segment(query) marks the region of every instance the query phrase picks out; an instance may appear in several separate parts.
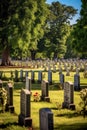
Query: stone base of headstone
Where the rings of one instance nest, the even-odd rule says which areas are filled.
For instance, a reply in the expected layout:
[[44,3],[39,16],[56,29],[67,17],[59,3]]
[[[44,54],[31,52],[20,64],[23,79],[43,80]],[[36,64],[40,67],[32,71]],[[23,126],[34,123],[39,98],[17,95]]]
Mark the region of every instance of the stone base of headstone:
[[27,126],[32,127],[32,119],[29,117],[24,117],[24,116],[20,114],[18,117],[18,122],[20,126],[24,126],[23,125],[26,127]]
[[62,106],[63,110],[64,108],[68,108],[68,104],[64,102],[63,101]]
[[50,102],[50,98],[49,97],[45,97],[41,96],[41,101],[43,101]]
[[9,106],[9,111],[10,113],[14,113],[14,106]]
[[42,81],[38,80],[37,82],[40,84]]
[[35,80],[33,79],[30,80],[32,81],[30,82],[35,83]]
[[69,104],[69,109],[74,110],[75,110],[75,105],[73,104]]
[[75,110],[75,105],[73,104],[68,104],[64,102],[63,101],[62,106],[63,110],[65,108],[73,110]]
[[19,81],[23,82],[25,80],[24,77],[19,79],[21,80]]
[[76,91],[80,90],[80,75],[76,74],[74,76],[74,90],[78,90]]
[[44,101],[49,102],[50,102],[50,98],[49,97],[45,97],[44,100]]
[[52,85],[52,82],[49,82],[49,85]]
[[44,101],[44,97],[42,96],[40,96],[40,100],[43,101]]
[[17,78],[15,78],[14,81],[17,82],[20,80]]
[[10,106],[6,104],[6,106],[5,111],[9,111],[10,113],[14,113],[14,106]]
[[77,91],[81,90],[80,85],[80,84],[77,86],[74,85],[74,90]]

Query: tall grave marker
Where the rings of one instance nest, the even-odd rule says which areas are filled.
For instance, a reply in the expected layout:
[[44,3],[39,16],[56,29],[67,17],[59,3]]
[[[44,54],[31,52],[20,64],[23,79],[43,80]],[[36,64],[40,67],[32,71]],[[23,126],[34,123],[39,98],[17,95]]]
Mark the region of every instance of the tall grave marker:
[[20,80],[23,81],[23,70],[20,70]]
[[25,85],[27,90],[31,91],[31,78],[30,77],[26,77],[26,85]]
[[39,110],[39,114],[40,126],[40,130],[53,130],[53,114],[51,110],[52,109],[46,108],[42,108]]
[[60,73],[59,76],[60,83],[62,86],[63,89],[64,87],[64,74]]
[[49,93],[49,88],[48,81],[44,80],[42,80],[41,87],[42,92],[41,99],[43,101],[45,101],[50,102]]
[[38,83],[41,83],[42,81],[42,72],[40,70],[38,73]]
[[48,73],[48,80],[49,84],[52,84],[52,71],[49,70]]
[[32,125],[32,120],[30,116],[31,116],[31,110],[30,97],[30,91],[26,89],[22,89],[21,91],[20,100],[20,116],[19,114],[18,119],[19,125],[24,126],[22,125],[27,126],[31,127]]
[[13,99],[13,85],[10,83],[8,83],[7,86],[7,98],[6,111],[10,111],[12,114],[14,112]]
[[80,70],[76,69],[76,74],[74,76],[74,90],[80,90],[80,78],[79,71]]
[[33,84],[35,81],[35,72],[33,71],[31,71],[31,80]]
[[62,103],[63,108],[67,108],[70,109],[75,110],[74,99],[74,88],[72,83],[70,82],[65,82],[64,85],[64,100],[63,105]]

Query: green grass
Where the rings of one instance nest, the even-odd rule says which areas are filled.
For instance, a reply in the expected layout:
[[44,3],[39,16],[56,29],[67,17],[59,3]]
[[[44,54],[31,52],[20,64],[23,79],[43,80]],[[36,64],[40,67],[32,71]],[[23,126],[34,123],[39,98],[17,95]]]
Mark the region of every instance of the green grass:
[[[73,110],[63,109],[58,109],[56,103],[59,103],[61,107],[64,99],[64,94],[63,90],[60,89],[58,85],[59,78],[58,75],[58,71],[57,73],[53,73],[53,85],[50,85],[49,88],[49,92],[50,102],[34,102],[33,97],[32,95],[36,92],[39,92],[37,93],[41,94],[41,85],[36,82],[34,83],[36,84],[32,84],[31,93],[32,91],[31,100],[31,116],[33,123],[32,121],[33,130],[40,130],[39,127],[39,112],[40,108],[42,108],[47,107],[51,109],[53,113],[54,123],[54,130],[86,130],[87,128],[87,117],[83,118],[83,116],[79,114],[80,109],[81,109],[79,105],[78,105],[80,101],[80,95],[79,97],[80,92],[79,91],[75,91],[74,94],[74,103],[76,107],[76,110],[72,111]],[[18,116],[20,113],[20,92],[22,88],[25,88],[25,83],[20,82],[16,82],[15,84],[14,82],[14,91],[13,96],[15,111],[15,113],[13,114],[8,113],[10,112],[0,113],[0,130],[28,130],[30,129],[26,127],[22,127],[18,125]],[[81,81],[80,79],[81,84],[81,88],[83,88],[87,86],[87,79],[85,79],[83,78],[83,74],[82,72],[80,73]],[[65,81],[72,81],[73,83],[73,77],[74,73],[73,71],[70,75],[65,77]],[[44,79],[47,79],[47,75],[46,73]],[[4,84],[4,88],[6,85],[6,81]],[[35,78],[36,80],[37,78],[37,73]],[[66,75],[65,71],[64,74],[65,75]]]

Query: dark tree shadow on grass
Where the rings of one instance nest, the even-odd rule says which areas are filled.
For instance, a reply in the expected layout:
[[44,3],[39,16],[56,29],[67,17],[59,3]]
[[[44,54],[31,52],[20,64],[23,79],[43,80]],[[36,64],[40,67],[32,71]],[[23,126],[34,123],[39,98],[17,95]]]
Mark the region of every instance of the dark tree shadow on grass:
[[76,123],[68,125],[64,124],[54,126],[54,130],[87,130],[87,123]]
[[2,124],[0,124],[0,128],[4,128],[3,129],[8,127],[12,125],[17,126],[19,124],[16,122],[11,122],[13,123],[9,122],[8,123]]

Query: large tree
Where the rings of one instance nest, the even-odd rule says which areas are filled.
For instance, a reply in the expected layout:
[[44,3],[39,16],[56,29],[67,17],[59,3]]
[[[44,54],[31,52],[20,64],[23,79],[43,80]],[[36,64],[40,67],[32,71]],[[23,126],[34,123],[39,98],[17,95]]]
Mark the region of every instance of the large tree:
[[87,0],[81,0],[82,2],[82,4],[80,14],[80,19],[78,20],[76,25],[75,26],[73,33],[73,43],[72,44],[74,49],[79,53],[80,53],[81,57],[87,58]]
[[69,22],[76,13],[76,11],[73,7],[61,4],[62,3],[56,2],[54,2],[50,5],[49,6],[50,12],[49,17],[47,21],[46,34],[45,32],[44,39],[43,38],[42,43],[44,40],[45,46],[45,50],[47,50],[46,52],[48,57],[59,58],[63,57],[66,51],[66,41],[67,37],[69,34],[69,27],[70,29],[69,25],[70,26]]
[[20,50],[24,51],[29,49],[32,52],[30,53],[35,53],[32,51],[36,51],[37,47],[37,42],[42,36],[44,32],[43,30],[43,26],[44,26],[48,10],[47,9],[47,5],[45,2],[45,0],[38,0],[34,1],[30,0],[0,0],[0,47],[2,51],[2,65],[9,65],[11,64],[10,59],[10,53],[11,49],[20,48]]

